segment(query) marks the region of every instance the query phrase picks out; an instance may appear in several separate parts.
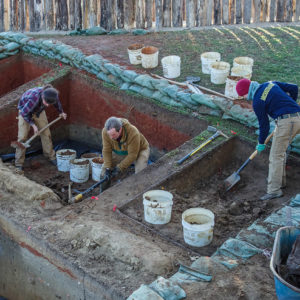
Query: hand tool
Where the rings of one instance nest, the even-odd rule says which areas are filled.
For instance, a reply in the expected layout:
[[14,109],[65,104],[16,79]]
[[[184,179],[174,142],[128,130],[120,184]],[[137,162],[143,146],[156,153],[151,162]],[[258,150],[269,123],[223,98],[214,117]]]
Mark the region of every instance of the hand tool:
[[[221,135],[225,137],[226,138],[228,138],[229,137],[222,132],[218,130],[217,132],[200,145],[194,149],[189,153],[185,156],[179,160],[177,162],[178,166],[179,165],[185,161],[187,159],[196,153],[201,149],[204,147],[216,138]],[[210,126],[208,126],[212,129],[213,127],[216,130],[214,127]]]
[[26,149],[26,148],[30,147],[30,143],[45,130],[58,121],[63,117],[61,116],[60,116],[48,124],[40,130],[29,139],[25,142],[24,143],[17,141],[15,141],[11,142],[11,147],[16,148]]
[[98,186],[107,181],[110,182],[111,178],[110,170],[108,169],[106,169],[105,177],[90,187],[84,191],[71,198],[69,196],[68,203],[71,204],[76,203],[81,201],[84,195],[85,195],[94,189]]
[[[250,161],[252,161],[257,154],[258,152],[256,149],[250,156],[243,164],[238,170],[231,175],[224,181],[226,190],[226,192],[230,190],[234,185],[240,181],[240,177],[239,174],[246,166]],[[265,144],[267,144],[273,136],[274,132],[272,132],[266,139],[264,143]]]

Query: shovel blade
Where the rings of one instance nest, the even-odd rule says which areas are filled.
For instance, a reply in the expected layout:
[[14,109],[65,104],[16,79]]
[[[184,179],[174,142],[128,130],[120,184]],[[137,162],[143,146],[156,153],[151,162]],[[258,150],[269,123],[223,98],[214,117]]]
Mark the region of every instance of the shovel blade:
[[226,190],[227,191],[229,191],[236,183],[240,181],[240,177],[237,172],[234,172],[232,175],[227,178],[224,182]]

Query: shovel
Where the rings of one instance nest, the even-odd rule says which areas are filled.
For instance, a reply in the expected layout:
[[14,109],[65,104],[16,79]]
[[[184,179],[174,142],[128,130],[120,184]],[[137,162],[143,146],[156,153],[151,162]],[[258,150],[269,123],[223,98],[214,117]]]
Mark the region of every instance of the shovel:
[[[248,163],[254,159],[258,152],[256,149],[250,156],[236,172],[235,172],[224,181],[226,192],[230,190],[235,184],[239,182],[241,178],[240,179],[239,173],[245,168]],[[265,144],[267,144],[273,136],[274,132],[272,132],[266,139],[264,143]]]
[[29,139],[25,142],[24,143],[17,141],[15,141],[11,142],[11,147],[16,148],[26,149],[26,148],[30,147],[30,143],[45,130],[58,121],[63,117],[60,116],[48,124],[35,134]]
[[201,149],[204,147],[216,138],[221,135],[225,137],[225,138],[229,138],[223,132],[219,131],[217,131],[217,132],[200,145],[194,149],[188,154],[179,160],[177,162],[178,165],[182,164],[184,161],[196,153]]

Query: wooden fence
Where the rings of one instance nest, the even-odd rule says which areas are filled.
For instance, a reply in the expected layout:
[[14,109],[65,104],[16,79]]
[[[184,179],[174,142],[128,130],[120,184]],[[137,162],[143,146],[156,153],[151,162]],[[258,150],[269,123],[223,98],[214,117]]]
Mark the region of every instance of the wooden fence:
[[0,0],[0,32],[9,30],[14,31],[68,30],[89,28],[95,26],[101,26],[110,31],[114,29],[146,28],[179,27],[187,28],[225,24],[246,24],[262,22],[287,22],[300,21],[300,0]]

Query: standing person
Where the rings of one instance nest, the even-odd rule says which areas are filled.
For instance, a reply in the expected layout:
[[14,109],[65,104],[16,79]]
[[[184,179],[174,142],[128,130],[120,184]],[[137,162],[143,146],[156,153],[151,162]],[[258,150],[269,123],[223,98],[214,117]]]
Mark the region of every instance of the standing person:
[[259,138],[256,148],[259,153],[265,149],[265,140],[270,130],[269,117],[275,119],[276,125],[269,157],[269,173],[268,178],[267,193],[259,199],[263,200],[267,200],[280,197],[284,194],[281,189],[285,187],[286,183],[285,165],[286,161],[286,151],[295,136],[300,133],[300,107],[297,103],[298,91],[298,85],[274,81],[267,82],[260,84],[245,78],[238,81],[236,86],[236,90],[239,96],[243,96],[248,100],[253,100],[253,108],[259,122]]
[[104,178],[107,169],[111,170],[113,175],[117,176],[128,168],[133,163],[135,163],[135,173],[137,173],[144,169],[147,165],[150,152],[149,143],[141,132],[126,119],[111,117],[105,121],[105,125],[102,131],[102,140],[103,146],[102,153],[104,161],[101,173],[101,178]]
[[[64,119],[68,117],[63,111],[59,98],[59,92],[49,84],[44,87],[36,87],[28,90],[24,93],[19,101],[18,106],[19,113],[18,120],[18,142],[26,142],[31,126],[33,129],[35,135],[39,130],[46,126],[48,122],[45,110],[49,105],[53,105]],[[40,134],[44,156],[50,160],[53,165],[57,165],[51,137],[50,129],[48,128]],[[19,170],[23,170],[23,165],[25,158],[26,149],[21,149],[17,146],[15,156],[15,165]]]

